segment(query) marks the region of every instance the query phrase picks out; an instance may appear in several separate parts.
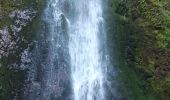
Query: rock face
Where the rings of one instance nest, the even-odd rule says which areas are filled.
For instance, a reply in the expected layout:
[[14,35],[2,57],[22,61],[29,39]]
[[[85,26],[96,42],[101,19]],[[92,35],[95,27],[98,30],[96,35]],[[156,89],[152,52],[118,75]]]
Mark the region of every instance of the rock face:
[[16,10],[12,11],[9,15],[9,16],[12,20],[16,19],[15,20],[13,25],[11,25],[12,31],[13,33],[17,33],[21,31],[22,29],[22,27],[26,26],[29,21],[30,23],[35,16],[36,15],[36,11],[32,9],[27,9],[25,10]]
[[0,37],[1,35],[0,42],[0,60],[3,56],[7,57],[9,53],[10,49],[11,51],[12,49],[16,43],[14,42],[12,42],[11,38],[12,38],[9,32],[9,30],[7,26],[5,27],[1,30],[0,31]]
[[29,64],[31,61],[30,57],[31,55],[30,50],[30,46],[32,46],[33,42],[33,36],[34,32],[33,32],[36,25],[34,25],[36,21],[35,17],[40,14],[40,10],[43,5],[43,0],[38,1],[22,0],[0,0],[0,100],[23,100],[20,98],[23,93],[24,88],[27,75],[26,77],[26,71],[29,66]]
[[[25,10],[15,10],[10,13],[9,16],[13,22],[11,25],[3,27],[4,28],[0,29],[0,60],[4,55],[4,57],[8,57],[9,53],[15,53],[15,50],[18,49],[17,43],[18,41],[22,41],[22,37],[19,33],[23,30],[21,29],[27,25],[27,23],[31,22],[34,17],[35,17],[36,13],[36,11],[32,9],[27,9]],[[10,30],[12,31],[9,31]]]

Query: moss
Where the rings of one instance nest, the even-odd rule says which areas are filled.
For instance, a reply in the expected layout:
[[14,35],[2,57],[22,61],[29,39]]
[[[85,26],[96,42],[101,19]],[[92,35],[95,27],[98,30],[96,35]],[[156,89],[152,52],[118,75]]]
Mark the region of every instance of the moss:
[[24,92],[23,88],[25,84],[24,81],[26,79],[27,75],[27,70],[21,70],[13,68],[14,69],[12,69],[8,67],[12,65],[10,64],[18,64],[17,68],[19,65],[21,57],[20,56],[24,49],[28,48],[28,45],[35,39],[36,35],[36,30],[38,25],[40,21],[41,14],[45,5],[45,0],[31,0],[33,1],[27,0],[2,0],[1,2],[3,13],[3,17],[4,18],[0,19],[0,29],[5,26],[9,26],[14,22],[8,16],[10,12],[16,9],[22,10],[28,8],[32,8],[36,10],[37,10],[37,14],[33,20],[26,25],[28,26],[23,27],[23,28],[20,33],[21,37],[24,39],[24,43],[23,41],[16,42],[19,47],[20,48],[16,50],[14,54],[10,53],[8,57],[3,57],[0,61],[1,66],[0,67],[0,100],[10,100],[14,99],[14,96],[17,100],[21,100],[21,98]]
[[[156,93],[160,95],[163,100],[169,100],[170,98],[169,93],[170,95],[169,89],[169,85],[167,79],[169,80],[170,78],[169,74],[170,72],[170,66],[169,68],[170,60],[170,50],[169,46],[170,40],[170,14],[169,16],[170,11],[169,7],[170,1],[168,0],[129,0],[128,2],[125,0],[121,0],[123,1],[119,1],[120,5],[118,5],[116,13],[122,16],[125,16],[129,23],[128,27],[127,25],[123,25],[124,28],[129,30],[127,33],[125,30],[125,32],[120,35],[121,41],[125,41],[124,42],[120,44],[120,49],[122,49],[126,48],[128,50],[121,50],[122,54],[121,56],[124,56],[125,60],[124,62],[126,62],[128,67],[133,69],[135,71],[136,75],[140,76],[142,80],[137,80],[140,81],[147,81],[145,85],[152,86],[152,88]],[[129,9],[125,11],[125,12],[121,10],[124,9]],[[129,25],[133,26],[132,27],[130,31]],[[121,8],[119,7],[125,7],[123,8],[119,9]],[[124,6],[121,5],[124,4]],[[125,14],[122,13],[127,13]]]
[[[136,24],[131,22],[131,19],[128,17],[131,16],[127,13],[129,9],[127,4],[126,1],[126,0],[117,1],[113,0],[112,4],[111,5],[112,8],[108,8],[113,10],[112,15],[112,20],[110,18],[109,23],[113,20],[113,25],[108,24],[110,25],[107,26],[110,27],[111,25],[111,30],[109,27],[108,35],[109,41],[107,42],[114,42],[114,44],[111,48],[113,49],[113,56],[117,56],[114,58],[118,60],[113,63],[118,62],[119,69],[121,70],[120,75],[120,83],[125,90],[121,91],[123,92],[123,97],[124,95],[127,100],[158,100],[155,98],[157,98],[156,94],[153,92],[150,84],[148,84],[148,79],[145,78],[150,76],[153,75],[153,70],[152,70],[154,63],[152,59],[149,60],[149,62],[151,62],[150,66],[151,68],[147,71],[152,75],[147,75],[142,66],[135,66],[136,64],[136,59],[138,59],[138,62],[142,63],[145,60],[142,58],[136,58],[136,51],[138,51],[137,46],[139,40],[137,39],[139,38],[137,32],[138,34],[138,27],[136,27]],[[140,54],[143,55],[143,53]]]
[[24,83],[25,74],[24,74],[25,72],[20,70],[16,71],[17,70],[12,70],[8,69],[7,64],[3,63],[5,61],[1,62],[1,66],[0,75],[1,75],[0,80],[0,99],[3,100],[10,100],[14,98],[14,96],[17,96],[17,99],[20,93],[21,95],[23,91],[21,87],[25,86],[24,85],[23,83]]
[[1,0],[0,3],[2,11],[3,16],[1,20],[0,18],[0,29],[5,26],[7,26],[11,25],[13,21],[9,18],[9,14],[10,12],[15,10],[17,9],[21,9],[21,10],[29,8],[32,8],[40,12],[41,12],[43,8],[42,8],[45,4],[45,0]]

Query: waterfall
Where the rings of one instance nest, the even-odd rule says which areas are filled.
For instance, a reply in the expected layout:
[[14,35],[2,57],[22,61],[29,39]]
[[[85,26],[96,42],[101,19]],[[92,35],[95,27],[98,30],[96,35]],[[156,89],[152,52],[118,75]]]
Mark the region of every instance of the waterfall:
[[75,100],[105,100],[104,92],[103,83],[104,76],[102,72],[102,61],[101,57],[102,55],[100,49],[100,39],[99,41],[100,34],[100,30],[101,26],[100,26],[103,20],[102,15],[101,1],[99,0],[75,0],[76,5],[76,19],[73,23],[70,30],[69,37],[70,38],[69,45],[69,51],[71,58],[71,73],[73,89],[74,96]]
[[106,100],[105,95],[105,91],[104,87],[106,76],[105,72],[107,71],[105,56],[105,43],[104,24],[102,14],[102,2],[99,0],[49,0],[46,8],[43,15],[42,20],[43,18],[42,25],[39,30],[38,39],[35,46],[34,51],[33,63],[30,68],[28,81],[29,81],[25,94],[24,100]]
[[65,15],[64,9],[65,5],[69,2],[67,2],[63,0],[48,0],[48,3],[46,8],[42,17],[42,22],[39,30],[38,33],[36,45],[34,49],[32,62],[33,62],[31,67],[30,68],[28,81],[29,83],[26,90],[24,100],[71,100],[71,95],[70,97],[71,92],[70,81],[70,70],[69,61],[70,61],[68,45],[68,33],[69,21],[67,17]]

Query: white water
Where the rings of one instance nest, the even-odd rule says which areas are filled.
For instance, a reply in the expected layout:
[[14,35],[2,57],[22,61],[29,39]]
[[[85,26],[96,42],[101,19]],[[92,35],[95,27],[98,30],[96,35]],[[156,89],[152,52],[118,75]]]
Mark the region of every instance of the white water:
[[102,16],[102,12],[101,1],[99,0],[74,0],[76,7],[76,18],[74,23],[73,21],[73,26],[70,27],[70,31],[69,36],[70,39],[69,44],[69,51],[71,58],[71,72],[74,97],[74,100],[105,100],[105,95],[103,85],[104,76],[102,70],[102,62],[101,58],[102,55],[100,51],[100,41],[99,39],[100,31],[101,26],[100,26],[103,20]]
[[69,0],[47,0],[48,2],[47,6],[42,17],[43,17],[43,22],[45,22],[45,26],[42,26],[38,35],[38,38],[36,46],[35,45],[34,56],[32,65],[30,68],[28,81],[29,83],[27,90],[26,88],[24,100],[71,100],[70,91],[70,71],[69,64],[70,58],[69,60],[68,40],[68,36],[67,32],[68,32],[69,21],[65,15],[66,12],[64,10],[65,4],[67,4]]
[[35,51],[33,65],[30,69],[30,79],[31,83],[28,87],[26,93],[25,100],[106,100],[105,96],[104,83],[105,76],[103,72],[105,72],[105,68],[103,58],[103,53],[105,48],[102,48],[104,43],[103,28],[102,5],[100,0],[49,0],[46,8],[44,14],[43,19],[47,24],[48,27],[43,26],[38,37],[39,37]]

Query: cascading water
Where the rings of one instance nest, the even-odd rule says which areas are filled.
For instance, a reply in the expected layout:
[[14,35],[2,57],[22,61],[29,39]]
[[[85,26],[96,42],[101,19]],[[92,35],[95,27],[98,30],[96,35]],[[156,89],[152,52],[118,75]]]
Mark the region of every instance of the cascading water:
[[106,67],[105,50],[103,45],[105,45],[105,37],[103,29],[104,29],[103,25],[102,8],[101,0],[49,0],[43,18],[44,22],[38,36],[38,40],[34,52],[35,56],[33,59],[33,64],[30,69],[29,76],[29,84],[27,90],[25,94],[24,100],[106,100],[106,95],[104,87],[105,81],[107,75],[105,73],[107,68]]
[[73,89],[74,97],[75,100],[105,100],[105,96],[104,92],[103,83],[104,76],[102,70],[102,56],[100,49],[100,43],[99,36],[101,32],[100,31],[101,26],[100,26],[103,20],[102,15],[101,1],[99,0],[74,0],[77,6],[76,7],[76,18],[75,22],[73,22],[69,35],[70,40],[69,43],[69,51],[71,58],[71,72]]
[[62,0],[49,0],[46,8],[42,17],[42,21],[39,32],[38,37],[34,51],[33,63],[31,67],[30,68],[28,81],[29,83],[26,90],[24,100],[70,100],[71,96],[70,95],[70,68],[69,64],[70,58],[69,60],[68,40],[68,32],[69,22],[65,15],[65,8],[64,8],[67,3],[66,1]]

